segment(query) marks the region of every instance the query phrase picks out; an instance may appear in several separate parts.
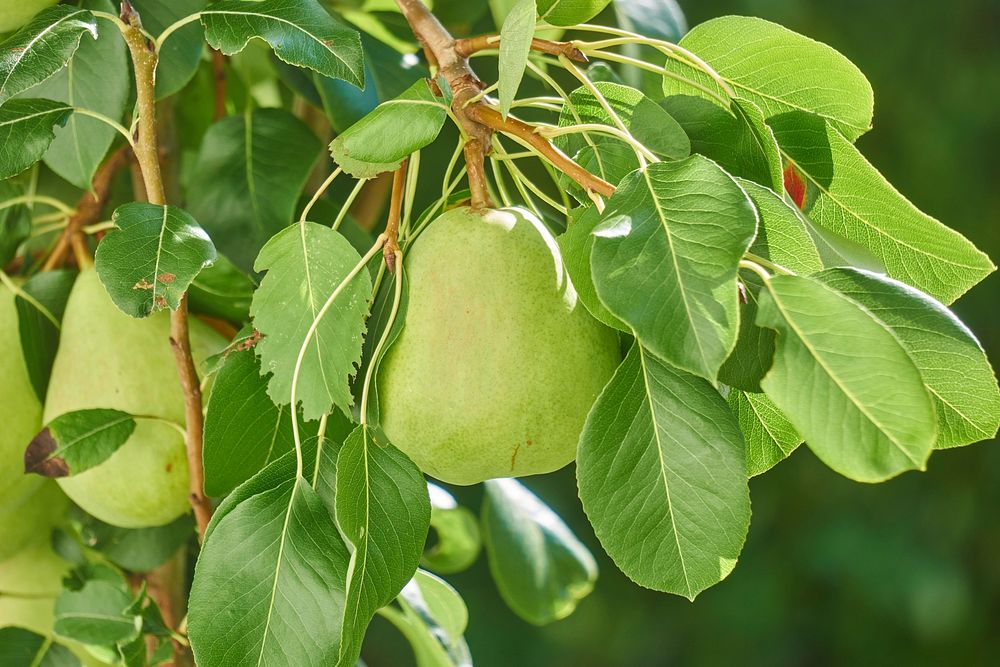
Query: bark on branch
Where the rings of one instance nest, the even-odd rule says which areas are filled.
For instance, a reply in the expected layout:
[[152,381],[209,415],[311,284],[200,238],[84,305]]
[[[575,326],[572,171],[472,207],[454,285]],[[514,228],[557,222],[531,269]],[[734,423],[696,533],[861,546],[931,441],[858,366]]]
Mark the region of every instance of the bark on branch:
[[[570,42],[545,40],[546,39],[532,38],[530,46],[531,50],[556,56],[563,55],[572,60],[583,63],[589,62],[587,56]],[[499,47],[500,35],[481,35],[476,37],[464,38],[455,40],[455,48],[458,54],[466,58],[478,52]]]

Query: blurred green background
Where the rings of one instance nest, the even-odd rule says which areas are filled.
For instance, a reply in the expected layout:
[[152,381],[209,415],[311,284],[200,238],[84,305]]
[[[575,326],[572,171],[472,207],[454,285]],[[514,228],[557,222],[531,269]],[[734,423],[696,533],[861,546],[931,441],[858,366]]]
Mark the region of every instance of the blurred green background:
[[[572,469],[526,482],[565,518],[598,558],[602,573],[594,593],[567,619],[539,629],[517,619],[498,597],[483,556],[471,571],[448,578],[464,596],[470,609],[469,643],[478,666],[747,665],[963,665],[996,664],[1000,658],[1000,449],[996,441],[933,455],[926,473],[909,473],[882,485],[855,484],[826,469],[804,446],[770,473],[751,481],[753,520],[742,558],[730,577],[692,602],[639,588],[627,580],[602,552],[580,508]],[[869,77],[876,94],[875,128],[858,142],[861,149],[884,175],[920,208],[965,234],[996,261],[1000,258],[1000,172],[995,165],[1000,133],[996,107],[1000,99],[1000,2],[993,0],[929,3],[900,0],[686,0],[680,0],[690,26],[724,13],[761,16],[836,47]],[[954,309],[980,338],[996,366],[1000,364],[1000,279],[994,274],[964,297]],[[375,623],[365,653],[370,666],[410,664],[409,649],[382,620]],[[458,494],[462,501],[478,507],[478,490]]]

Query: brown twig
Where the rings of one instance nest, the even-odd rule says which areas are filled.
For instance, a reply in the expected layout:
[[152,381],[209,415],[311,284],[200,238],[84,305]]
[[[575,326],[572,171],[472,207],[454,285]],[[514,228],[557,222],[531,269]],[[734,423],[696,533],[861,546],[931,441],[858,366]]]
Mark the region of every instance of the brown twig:
[[51,270],[64,264],[68,254],[72,251],[81,269],[91,261],[84,239],[83,228],[99,221],[109,196],[113,177],[126,162],[128,156],[127,147],[123,146],[111,154],[97,170],[92,180],[92,188],[79,199],[75,214],[71,216],[56,245],[42,266],[43,271]]
[[383,253],[387,268],[390,272],[394,272],[396,267],[396,259],[400,250],[398,243],[398,234],[401,217],[408,163],[408,157],[401,162],[400,166],[394,173],[393,178],[391,199],[385,233],[387,238],[383,248]]
[[475,120],[497,131],[519,138],[543,155],[559,170],[565,173],[583,187],[607,197],[614,193],[615,187],[610,183],[591,173],[582,167],[544,137],[537,133],[533,126],[509,115],[505,118],[496,110],[481,104],[473,104],[467,110],[468,115]]
[[439,72],[449,84],[453,94],[452,110],[466,141],[464,151],[467,165],[473,208],[485,208],[491,206],[484,163],[486,154],[491,144],[492,129],[469,118],[466,112],[467,104],[482,91],[484,86],[468,65],[468,59],[456,51],[454,38],[420,0],[395,0],[414,34],[436,65]]
[[[135,154],[142,173],[148,202],[159,205],[166,204],[160,168],[157,138],[154,75],[157,61],[156,51],[143,34],[138,14],[127,0],[122,1],[122,20],[129,26],[123,33],[132,57],[137,93],[138,133]],[[189,500],[193,508],[199,533],[203,538],[211,517],[212,507],[203,490],[204,476],[202,458],[202,442],[203,418],[200,385],[191,350],[188,327],[187,294],[181,298],[178,308],[170,313],[170,343],[173,349],[179,378],[185,396],[186,438],[187,457],[189,468]]]
[[[530,46],[531,50],[558,56],[563,55],[572,60],[583,63],[589,62],[587,56],[570,42],[549,40],[533,38]],[[479,36],[454,40],[454,47],[457,53],[466,58],[478,52],[499,47],[500,35],[481,35]]]
[[211,49],[213,79],[214,83],[214,99],[213,118],[216,122],[227,115],[226,103],[227,95],[227,77],[225,69],[225,57],[219,50]]

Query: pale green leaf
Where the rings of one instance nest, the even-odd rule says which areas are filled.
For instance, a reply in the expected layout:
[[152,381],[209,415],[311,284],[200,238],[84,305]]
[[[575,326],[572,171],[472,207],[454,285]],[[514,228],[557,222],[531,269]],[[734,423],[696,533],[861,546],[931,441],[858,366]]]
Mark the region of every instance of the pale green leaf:
[[64,413],[51,421],[29,443],[24,455],[24,470],[53,478],[79,474],[105,461],[127,441],[135,429],[136,423],[132,415],[118,410],[99,408]]
[[322,151],[322,144],[304,123],[283,109],[257,109],[250,114],[227,117],[211,126],[206,133],[193,167],[188,194],[188,208],[210,234],[221,252],[242,269],[249,271],[257,254],[265,242],[292,222],[295,206],[313,165]]
[[611,0],[537,0],[537,10],[539,20],[557,26],[572,26],[576,24],[584,23],[598,14]]
[[[261,361],[261,373],[272,373],[268,386],[268,395],[278,405],[290,405],[293,375],[300,350],[306,342],[306,336],[325,303],[361,259],[357,252],[343,236],[325,226],[307,222],[291,226],[272,238],[261,251],[253,268],[268,272],[254,294],[251,310],[255,328],[265,337],[255,346]],[[335,405],[347,414],[352,403],[349,381],[360,361],[368,299],[373,287],[368,272],[361,271],[347,283],[321,319],[306,347],[298,383],[297,394],[306,420],[314,420],[329,413]]]
[[589,414],[578,448],[577,475],[581,500],[598,538],[618,567],[632,580],[645,587],[693,598],[701,591],[724,579],[734,567],[749,528],[750,506],[743,437],[735,417],[720,394],[705,380],[667,365],[635,344]]
[[852,269],[831,269],[816,275],[816,279],[844,294],[861,305],[893,331],[919,371],[935,405],[939,430],[935,448],[941,449],[959,446],[993,438],[1000,422],[1000,392],[994,372],[980,344],[972,332],[943,305],[915,289],[890,278]]
[[359,425],[345,441],[337,459],[336,504],[337,521],[352,550],[344,612],[343,639],[338,665],[353,666],[357,660],[365,630],[376,612],[398,595],[417,569],[429,527],[430,507],[426,483],[421,472],[413,462],[391,444],[375,442],[365,425]]
[[[129,93],[131,83],[126,48],[119,32],[110,27],[102,31],[96,41],[84,40],[66,66],[54,75],[26,92],[26,96],[49,99],[102,114],[117,121],[121,118]],[[67,181],[84,190],[89,190],[94,173],[114,140],[120,137],[115,129],[94,118],[75,113],[68,120],[66,126],[55,129],[55,137],[44,157],[46,165]],[[117,11],[109,0],[89,0],[83,4],[87,9],[108,12]]]
[[737,418],[746,443],[746,459],[748,476],[752,477],[764,473],[788,456],[802,443],[802,439],[794,427],[766,395],[734,389],[730,391],[727,401]]
[[311,69],[325,76],[342,79],[361,87],[363,83],[364,63],[359,33],[336,19],[315,0],[262,0],[258,2],[246,2],[242,0],[223,0],[210,4],[201,14],[201,21],[205,28],[205,38],[211,47],[219,50],[226,55],[232,55],[241,51],[253,37],[269,42],[278,58],[289,64]]
[[557,238],[561,255],[573,285],[580,300],[592,315],[606,325],[624,331],[629,331],[629,327],[611,313],[598,297],[591,272],[591,256],[595,238],[592,231],[601,223],[601,215],[593,205],[585,208],[573,209],[567,230]]
[[79,590],[64,590],[56,600],[54,632],[57,636],[88,644],[102,645],[128,641],[138,636],[142,625],[141,616],[129,612],[133,601],[128,593],[114,584],[101,580],[90,580]]
[[427,79],[421,79],[396,98],[381,104],[331,142],[330,151],[334,161],[348,173],[357,178],[371,178],[381,173],[397,169],[404,158],[432,142],[439,134],[446,118],[448,108],[446,98],[435,96]]
[[434,530],[435,539],[432,546],[424,551],[420,563],[422,567],[444,574],[451,574],[465,570],[475,562],[481,549],[482,542],[477,518],[469,509],[458,504],[454,497],[441,487],[428,482],[427,486],[431,504],[431,512],[430,527]]
[[918,370],[894,334],[868,310],[814,279],[789,275],[770,277],[762,294],[756,323],[776,330],[778,334],[774,364],[761,383],[766,394],[793,425],[816,455],[834,470],[856,481],[879,482],[911,469],[923,470],[938,432],[933,405]]
[[498,95],[501,114],[505,119],[509,112],[518,90],[526,68],[535,26],[536,0],[518,0],[506,17],[500,30]]
[[485,493],[482,511],[482,530],[492,575],[503,598],[512,610],[525,620],[536,625],[544,625],[569,616],[581,601],[593,590],[598,574],[597,564],[592,555],[555,512],[516,479],[495,479],[485,481]]
[[890,275],[915,287],[949,304],[995,269],[989,258],[961,235],[920,211],[891,186],[884,178],[843,135],[817,117],[799,113],[779,116],[770,120],[781,149],[803,175],[810,190],[806,214],[816,224],[861,245],[873,253],[884,265]]
[[63,67],[77,49],[84,33],[89,33],[93,39],[97,38],[96,20],[90,11],[67,5],[58,5],[41,11],[28,23],[0,43],[0,106],[17,95],[50,77]]
[[116,209],[112,217],[113,227],[99,245],[95,257],[96,269],[101,280],[115,304],[124,312],[133,317],[144,317],[156,310],[178,308],[183,295],[192,281],[203,268],[214,262],[216,251],[212,241],[191,215],[178,207],[140,202],[131,202]]
[[472,667],[472,657],[463,636],[468,620],[468,612],[464,602],[458,593],[443,580],[419,569],[414,577],[403,590],[398,599],[404,614],[393,614],[388,617],[411,643],[418,667]]
[[[870,84],[857,67],[833,48],[763,19],[737,16],[725,16],[698,25],[685,35],[679,44],[697,55],[716,71],[738,95],[756,104],[768,118],[789,111],[808,111],[826,119],[852,141],[870,129],[873,115],[873,92]],[[696,67],[671,59],[665,64],[670,71],[707,87],[723,98],[727,95],[712,78]],[[667,76],[664,80],[664,94],[699,94],[692,86]]]
[[736,343],[738,324],[737,264],[754,237],[758,217],[746,193],[731,177],[709,159],[696,155],[682,161],[656,163],[627,177],[607,203],[591,254],[591,267],[598,296],[613,314],[630,326],[645,348],[672,364],[714,381],[718,370]]
[[42,158],[54,138],[54,126],[65,124],[72,112],[72,107],[59,102],[42,99],[15,99],[9,101],[0,108],[0,180],[9,178],[23,171]]

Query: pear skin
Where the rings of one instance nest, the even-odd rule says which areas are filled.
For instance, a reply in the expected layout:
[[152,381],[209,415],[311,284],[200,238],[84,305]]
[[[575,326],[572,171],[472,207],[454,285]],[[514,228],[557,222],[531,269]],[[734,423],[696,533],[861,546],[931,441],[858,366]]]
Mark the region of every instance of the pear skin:
[[[131,318],[120,311],[111,300],[93,268],[82,271],[73,287],[63,319],[59,349],[55,359],[43,416],[45,423],[66,412],[92,408],[113,408],[133,414],[159,418],[168,422],[139,419],[131,437],[108,460],[82,473],[58,479],[59,485],[79,507],[101,520],[125,528],[151,527],[169,523],[188,510],[188,472],[183,434],[184,398],[176,372],[174,356],[169,343],[169,313],[160,311],[144,319]],[[190,324],[192,351],[197,364],[226,346],[224,338],[193,318]]]
[[14,293],[6,286],[0,285],[0,342],[0,376],[3,380],[0,384],[0,509],[16,504],[41,486],[43,480],[36,475],[25,475],[23,459],[25,448],[37,432],[41,429],[42,407],[31,384],[21,347]]
[[521,209],[498,209],[479,213],[459,207],[440,216],[419,236],[404,261],[408,279],[408,303],[404,326],[380,366],[378,380],[381,425],[387,437],[428,474],[448,483],[468,485],[492,478],[548,473],[564,466],[575,458],[577,442],[589,409],[621,360],[617,334],[594,319],[578,300],[552,235],[536,217]]
[[53,526],[63,518],[68,507],[68,500],[55,482],[43,479],[41,485],[18,502],[0,506],[0,560],[11,557],[27,546],[48,540]]
[[49,6],[57,4],[58,0],[20,0],[17,2],[6,3],[2,11],[0,11],[0,33],[16,30],[26,24],[38,13]]

